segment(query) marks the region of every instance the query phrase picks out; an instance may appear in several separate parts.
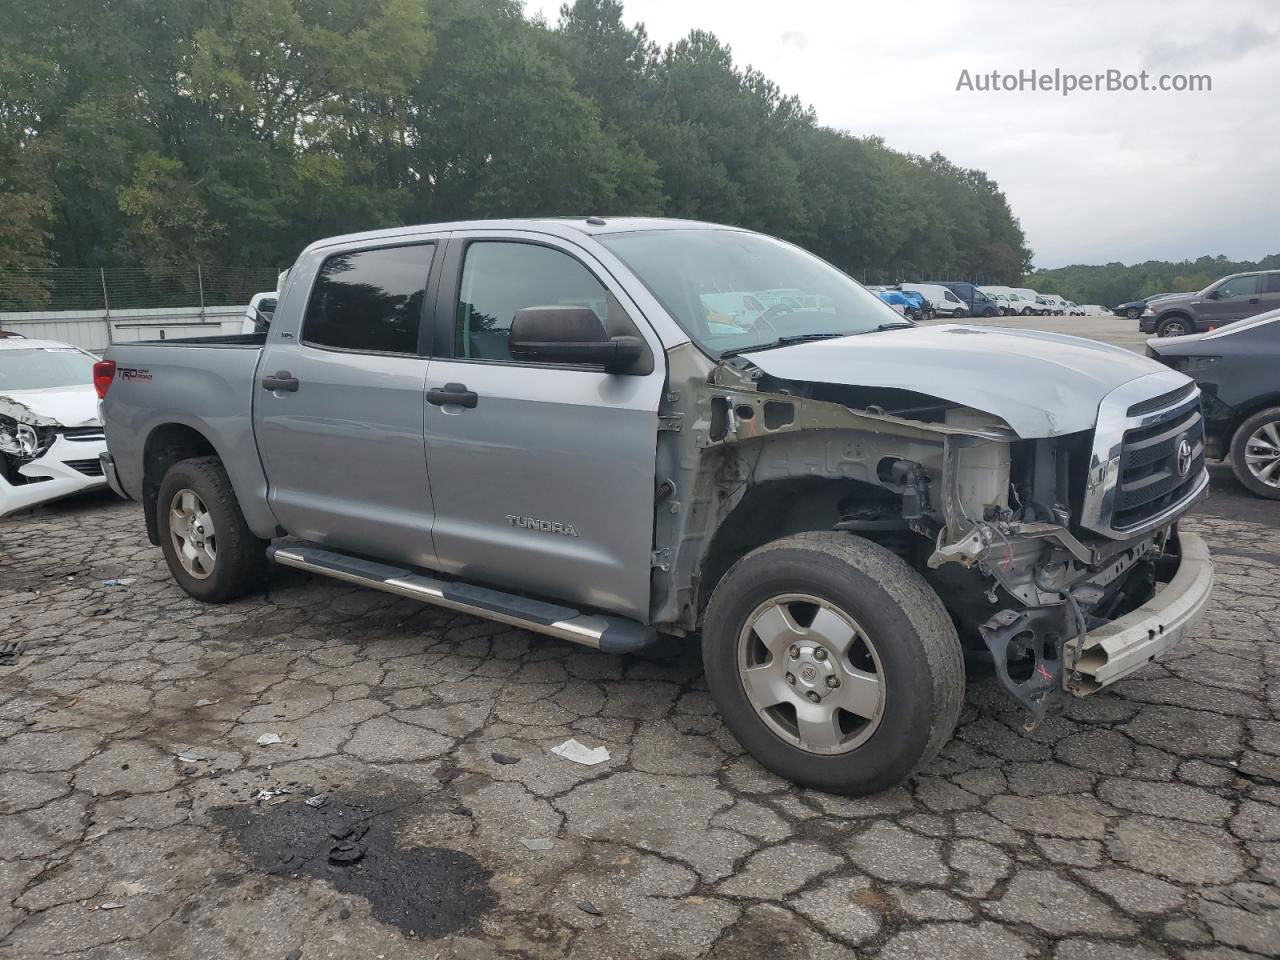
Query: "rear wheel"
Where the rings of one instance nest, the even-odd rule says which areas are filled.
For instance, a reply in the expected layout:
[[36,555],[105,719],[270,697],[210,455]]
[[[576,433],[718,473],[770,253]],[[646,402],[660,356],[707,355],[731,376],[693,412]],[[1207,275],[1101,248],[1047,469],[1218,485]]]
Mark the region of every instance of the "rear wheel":
[[1230,448],[1230,462],[1237,479],[1254,494],[1271,499],[1280,499],[1280,407],[1274,407],[1259,412],[1246,419],[1235,431]]
[[1023,316],[1031,316],[1034,312],[1028,307],[1022,309],[1021,314]]
[[892,788],[934,757],[950,737],[959,716],[964,690],[964,668],[959,640],[941,601],[923,579],[896,555],[872,542],[846,534],[829,532],[797,535],[767,544],[738,561],[718,584],[708,606],[703,633],[703,656],[708,686],[730,731],[759,762],[781,776],[802,785],[840,793],[865,794]]
[[1140,318],[1141,312],[1138,308],[1129,308],[1126,312],[1127,319],[1136,320]]
[[260,585],[266,574],[266,542],[256,537],[246,523],[222,463],[216,456],[179,461],[169,468],[160,485],[156,509],[162,550],[172,576],[189,595],[204,602],[219,603],[237,598]]
[[967,317],[968,315],[967,311],[963,308],[955,310],[952,316],[956,319],[961,319]]
[[1186,335],[1191,332],[1189,321],[1181,315],[1175,315],[1162,321],[1158,326],[1156,331],[1158,337],[1173,337]]

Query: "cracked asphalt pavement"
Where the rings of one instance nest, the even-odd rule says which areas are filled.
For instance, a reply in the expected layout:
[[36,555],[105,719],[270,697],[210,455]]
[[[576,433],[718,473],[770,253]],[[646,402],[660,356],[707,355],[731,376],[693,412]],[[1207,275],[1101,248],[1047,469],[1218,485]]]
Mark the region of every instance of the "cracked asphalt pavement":
[[[1280,532],[1275,505],[1247,498],[1225,471],[1214,470],[1214,496],[1185,525],[1207,537],[1219,565],[1215,600],[1194,634],[1163,659],[1029,733],[990,675],[973,674],[958,734],[938,759],[905,787],[871,798],[843,798],[791,787],[748,759],[715,717],[694,644],[674,642],[643,656],[617,657],[331,581],[277,569],[267,592],[221,607],[202,606],[179,591],[145,537],[140,509],[106,495],[65,502],[0,524],[0,641],[24,640],[26,650],[0,664],[0,958],[504,958],[784,960],[965,958],[1078,960],[1225,959],[1280,954]],[[568,737],[611,751],[607,763],[583,767],[548,752]]]

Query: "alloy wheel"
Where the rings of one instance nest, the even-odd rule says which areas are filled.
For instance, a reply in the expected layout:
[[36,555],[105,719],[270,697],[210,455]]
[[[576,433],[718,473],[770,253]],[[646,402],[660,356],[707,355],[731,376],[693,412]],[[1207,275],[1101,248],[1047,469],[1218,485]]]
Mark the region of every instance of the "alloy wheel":
[[1261,425],[1250,436],[1246,442],[1244,459],[1249,470],[1260,482],[1274,488],[1280,488],[1280,421],[1272,421]]
[[846,753],[865,743],[878,728],[885,710],[886,686],[880,661],[871,638],[848,613],[826,601],[806,594],[785,594],[762,603],[748,618],[738,641],[739,674],[746,696],[758,716],[776,736],[806,752],[826,755]]
[[169,513],[169,523],[170,535],[177,559],[185,571],[194,578],[203,580],[212,575],[216,561],[217,542],[214,524],[206,506],[198,494],[185,488],[177,491],[171,501]]

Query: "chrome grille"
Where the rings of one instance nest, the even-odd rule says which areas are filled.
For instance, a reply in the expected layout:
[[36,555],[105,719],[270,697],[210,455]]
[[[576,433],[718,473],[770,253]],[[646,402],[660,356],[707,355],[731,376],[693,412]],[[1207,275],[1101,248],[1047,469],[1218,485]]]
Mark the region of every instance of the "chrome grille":
[[1079,524],[1087,530],[1117,539],[1130,539],[1172,521],[1202,494],[1208,485],[1199,390],[1181,374],[1165,370],[1124,384],[1105,397],[1099,407]]
[[[1112,525],[1117,529],[1124,530],[1142,523],[1180,501],[1195,486],[1204,470],[1204,427],[1197,396],[1171,413],[1169,418],[1153,425],[1126,431],[1121,454]],[[1180,465],[1180,447],[1185,455]]]

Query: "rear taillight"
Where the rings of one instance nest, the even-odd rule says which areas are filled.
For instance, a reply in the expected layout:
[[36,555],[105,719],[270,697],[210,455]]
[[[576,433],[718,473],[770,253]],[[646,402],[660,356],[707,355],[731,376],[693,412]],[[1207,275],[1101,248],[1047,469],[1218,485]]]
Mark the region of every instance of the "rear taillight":
[[116,363],[110,360],[104,360],[93,363],[93,382],[98,398],[104,399],[115,377]]

